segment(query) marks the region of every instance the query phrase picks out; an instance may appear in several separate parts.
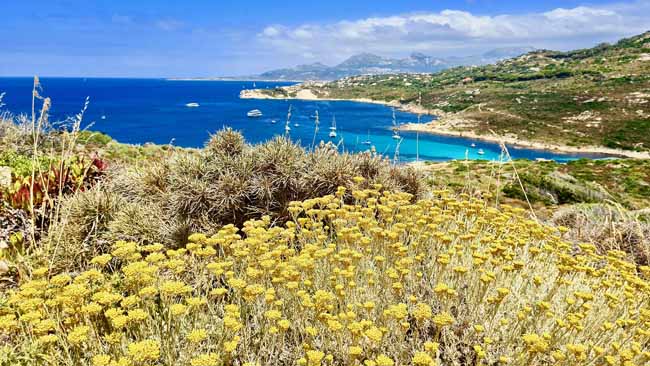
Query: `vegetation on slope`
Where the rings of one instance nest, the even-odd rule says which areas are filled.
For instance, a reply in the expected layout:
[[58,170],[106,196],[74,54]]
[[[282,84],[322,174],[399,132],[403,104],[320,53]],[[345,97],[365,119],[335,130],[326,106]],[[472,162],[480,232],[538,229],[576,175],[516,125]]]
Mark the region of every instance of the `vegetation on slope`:
[[[452,188],[460,192],[495,192],[498,184],[500,194],[504,197],[523,201],[527,198],[538,208],[584,203],[601,203],[612,202],[632,210],[639,210],[650,207],[650,160],[612,159],[596,160],[582,159],[560,164],[552,161],[533,161],[522,159],[511,163],[502,164],[495,162],[477,160],[427,164],[427,180],[431,186]],[[516,179],[515,169],[521,183]]]
[[502,203],[533,210],[538,218],[555,225],[566,226],[569,230],[567,236],[577,243],[593,243],[603,250],[614,249],[626,251],[638,263],[646,264],[650,262],[650,196],[647,189],[650,185],[650,166],[648,160],[589,160],[583,159],[564,164],[523,160],[517,160],[510,163],[502,163],[483,161],[457,161],[427,164],[423,174],[426,185],[434,189],[451,189],[457,193],[481,196],[488,192],[491,196],[495,206]]
[[528,140],[575,146],[593,145],[631,150],[650,151],[650,32],[624,40],[612,45],[604,44],[593,48],[568,52],[537,51],[492,65],[477,67],[460,67],[433,74],[410,75],[406,74],[350,77],[334,82],[260,92],[282,97],[295,97],[299,89],[309,89],[318,97],[347,99],[364,98],[388,102],[395,101],[402,105],[417,104],[421,95],[422,106],[441,116],[442,127],[460,131],[469,130],[482,134],[496,133]]

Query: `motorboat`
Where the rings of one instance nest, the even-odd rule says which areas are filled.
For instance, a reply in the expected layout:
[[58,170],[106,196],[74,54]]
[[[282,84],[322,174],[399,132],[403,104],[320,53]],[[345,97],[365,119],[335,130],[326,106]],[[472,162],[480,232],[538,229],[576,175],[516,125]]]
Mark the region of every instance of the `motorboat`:
[[187,102],[186,107],[192,108],[195,108],[200,106],[199,103],[193,102],[189,103],[188,104]]
[[263,115],[261,111],[259,109],[255,109],[248,112],[247,111],[247,116],[251,118],[257,118],[262,116]]

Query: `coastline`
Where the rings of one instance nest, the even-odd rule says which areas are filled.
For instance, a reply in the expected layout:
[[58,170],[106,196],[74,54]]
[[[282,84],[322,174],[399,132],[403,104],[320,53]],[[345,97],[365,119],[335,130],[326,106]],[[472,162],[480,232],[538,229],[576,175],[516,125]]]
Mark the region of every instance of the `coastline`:
[[[473,131],[459,131],[443,126],[446,119],[444,112],[426,109],[419,106],[410,104],[406,105],[401,104],[397,101],[386,102],[364,98],[320,98],[308,89],[300,89],[295,97],[277,97],[266,94],[257,89],[243,90],[240,94],[240,99],[285,99],[319,101],[345,101],[385,105],[396,108],[405,112],[440,117],[439,120],[421,124],[413,123],[401,125],[400,130],[404,131],[419,132],[446,136],[461,137],[495,143],[502,143],[517,148],[523,148],[569,154],[574,153],[595,154],[613,157],[621,157],[637,159],[650,159],[650,152],[641,152],[616,149],[598,146],[573,146],[553,144],[504,136],[478,134]],[[432,123],[439,124],[436,126]]]
[[578,147],[563,145],[552,144],[509,137],[493,135],[479,135],[472,131],[460,131],[432,126],[431,123],[411,124],[400,125],[400,130],[407,131],[427,133],[439,135],[461,137],[495,143],[502,143],[515,148],[527,148],[535,150],[551,151],[557,153],[576,153],[595,154],[614,157],[621,157],[637,159],[650,159],[650,153],[644,152],[629,151],[596,146],[584,146]]
[[317,96],[307,89],[299,90],[296,97],[276,97],[260,92],[260,89],[249,89],[240,91],[240,99],[268,99],[279,100],[286,99],[316,101],[342,101],[375,104],[389,106],[405,112],[433,116],[437,116],[436,111],[427,109],[416,105],[410,104],[406,105],[402,104],[397,101],[380,101],[367,98],[325,98]]

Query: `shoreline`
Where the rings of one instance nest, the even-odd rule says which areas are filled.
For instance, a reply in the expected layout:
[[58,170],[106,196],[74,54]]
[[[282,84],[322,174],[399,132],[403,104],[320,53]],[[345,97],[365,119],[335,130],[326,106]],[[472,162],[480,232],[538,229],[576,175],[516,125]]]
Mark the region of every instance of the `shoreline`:
[[411,123],[400,126],[400,131],[419,132],[438,135],[467,138],[482,141],[496,143],[503,143],[508,146],[515,148],[524,148],[543,151],[548,151],[561,154],[563,153],[567,154],[576,153],[602,155],[605,157],[611,157],[641,159],[650,159],[650,153],[644,152],[629,151],[596,146],[588,146],[576,147],[565,145],[559,145],[502,136],[479,135],[472,131],[459,131],[431,126],[430,123],[414,124]]
[[297,100],[320,101],[333,101],[352,102],[383,105],[393,107],[404,112],[433,116],[437,116],[437,113],[433,110],[431,110],[415,105],[408,104],[408,105],[401,104],[397,101],[380,101],[367,98],[325,98],[316,96],[309,90],[301,90],[296,97],[276,97],[260,92],[261,89],[249,89],[240,91],[240,99],[262,99],[281,100],[286,99]]
[[441,113],[414,105],[403,105],[396,101],[389,102],[373,100],[366,98],[320,98],[307,89],[300,90],[295,97],[277,97],[265,94],[256,89],[251,90],[243,90],[240,94],[240,99],[269,99],[280,100],[284,99],[318,101],[343,101],[376,104],[394,107],[402,111],[410,113],[441,117],[439,120],[418,124],[410,123],[399,126],[401,131],[418,132],[446,136],[459,137],[495,143],[502,143],[515,148],[526,148],[536,150],[570,154],[577,153],[602,155],[606,157],[621,157],[637,159],[650,159],[650,152],[642,152],[623,150],[597,146],[584,146],[578,147],[533,141],[510,137],[493,135],[483,135],[477,134],[473,131],[460,131],[438,126],[431,126],[433,122],[444,123],[444,115],[440,116]]

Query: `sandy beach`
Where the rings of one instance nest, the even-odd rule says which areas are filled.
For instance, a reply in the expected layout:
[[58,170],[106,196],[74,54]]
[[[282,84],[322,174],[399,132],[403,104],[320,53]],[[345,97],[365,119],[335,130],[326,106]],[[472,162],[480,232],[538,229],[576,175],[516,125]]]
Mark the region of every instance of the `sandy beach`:
[[[473,131],[459,131],[448,126],[458,124],[459,119],[454,115],[435,110],[431,110],[412,104],[404,105],[396,101],[386,102],[363,98],[350,99],[328,98],[323,98],[316,95],[309,89],[297,89],[296,97],[275,97],[264,93],[260,90],[243,90],[240,94],[241,99],[287,99],[333,101],[348,101],[386,105],[406,112],[438,117],[438,119],[427,123],[415,124],[405,124],[400,126],[401,131],[416,131],[438,135],[462,137],[478,140],[497,143],[503,143],[515,148],[520,147],[564,153],[577,153],[600,154],[615,157],[624,157],[638,159],[650,159],[650,153],[616,149],[599,146],[575,146],[559,145],[504,136],[478,134]],[[468,124],[468,121],[460,121]]]
[[399,127],[404,131],[416,131],[440,135],[462,137],[484,141],[498,143],[503,143],[508,146],[515,147],[529,148],[537,150],[544,150],[565,153],[579,153],[600,154],[615,157],[624,157],[638,159],[650,159],[650,153],[621,150],[597,146],[582,146],[578,147],[563,145],[557,145],[502,136],[494,135],[479,135],[472,131],[459,131],[437,126],[438,121],[420,124],[406,124]]

